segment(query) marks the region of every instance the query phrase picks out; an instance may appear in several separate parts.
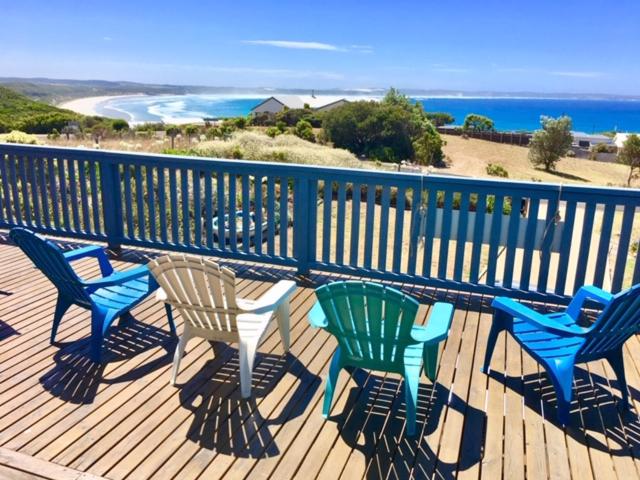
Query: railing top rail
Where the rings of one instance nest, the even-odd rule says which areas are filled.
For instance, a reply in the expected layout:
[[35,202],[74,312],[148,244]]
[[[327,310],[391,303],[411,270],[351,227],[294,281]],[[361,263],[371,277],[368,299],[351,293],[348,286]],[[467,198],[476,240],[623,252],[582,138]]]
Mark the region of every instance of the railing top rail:
[[423,175],[415,173],[379,171],[375,170],[279,163],[272,162],[224,159],[151,153],[108,150],[0,143],[0,153],[33,154],[41,156],[52,154],[90,160],[144,164],[153,163],[167,167],[182,168],[198,168],[206,170],[222,170],[242,172],[254,172],[258,169],[275,175],[300,176],[319,178],[327,177],[366,184],[373,184],[380,182],[390,184],[407,184],[431,186],[441,184],[449,189],[454,185],[466,191],[494,189],[499,191],[519,189],[526,190],[532,193],[556,191],[561,187],[563,193],[572,193],[584,195],[595,195],[609,197],[623,197],[629,200],[640,200],[640,189],[630,188],[595,186],[541,182],[495,179],[482,179],[452,175],[432,174]]

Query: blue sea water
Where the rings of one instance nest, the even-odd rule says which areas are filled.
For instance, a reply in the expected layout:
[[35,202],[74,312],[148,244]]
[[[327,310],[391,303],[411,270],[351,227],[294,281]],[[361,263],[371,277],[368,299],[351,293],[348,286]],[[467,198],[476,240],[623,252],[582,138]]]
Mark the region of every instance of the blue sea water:
[[[422,103],[427,111],[439,111],[451,113],[456,118],[456,124],[461,124],[467,114],[474,113],[488,116],[494,120],[497,129],[507,131],[531,131],[539,128],[541,115],[553,116],[568,115],[573,119],[573,130],[591,133],[614,130],[623,131],[640,131],[640,101],[627,100],[556,99],[524,98],[474,98],[468,97],[446,98],[423,98],[414,98]],[[167,123],[182,123],[201,121],[203,117],[229,117],[247,115],[253,107],[265,99],[265,95],[224,95],[174,95],[123,97],[108,100],[97,106],[98,111],[104,115],[121,117],[133,122],[144,122],[163,121]]]

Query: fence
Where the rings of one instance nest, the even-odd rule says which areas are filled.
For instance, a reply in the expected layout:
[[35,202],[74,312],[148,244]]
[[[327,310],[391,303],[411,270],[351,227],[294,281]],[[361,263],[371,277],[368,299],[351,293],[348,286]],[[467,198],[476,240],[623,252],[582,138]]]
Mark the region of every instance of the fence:
[[472,138],[499,143],[522,146],[528,146],[532,137],[532,135],[528,133],[512,132],[490,131],[465,131],[460,128],[442,127],[438,127],[438,132],[443,134],[456,135],[466,135],[470,138]]
[[303,274],[311,269],[491,294],[504,293],[538,300],[563,301],[585,282],[617,290],[640,280],[640,266],[634,246],[639,230],[639,190],[588,187],[346,169],[91,150],[0,144],[0,227],[25,226],[46,234],[109,242],[110,246],[131,245],[258,261],[295,267]]

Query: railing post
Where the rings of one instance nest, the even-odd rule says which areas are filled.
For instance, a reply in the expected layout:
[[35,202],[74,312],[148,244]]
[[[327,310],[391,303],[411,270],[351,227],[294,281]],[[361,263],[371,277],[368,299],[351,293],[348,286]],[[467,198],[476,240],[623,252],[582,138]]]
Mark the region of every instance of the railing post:
[[309,240],[310,224],[309,219],[310,215],[309,180],[307,177],[296,177],[294,180],[294,189],[293,193],[294,197],[293,228],[293,253],[298,263],[297,270],[298,274],[306,276],[309,272]]
[[100,162],[100,184],[104,226],[109,249],[116,253],[120,253],[123,234],[123,220],[121,194],[121,186],[118,163],[112,163],[104,160]]

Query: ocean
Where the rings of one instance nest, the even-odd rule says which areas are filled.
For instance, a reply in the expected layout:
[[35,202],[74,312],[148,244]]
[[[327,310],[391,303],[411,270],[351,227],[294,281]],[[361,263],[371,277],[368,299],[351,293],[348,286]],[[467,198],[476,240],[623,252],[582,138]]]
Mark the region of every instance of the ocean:
[[[474,113],[488,116],[493,119],[498,130],[511,131],[532,131],[539,128],[541,115],[553,116],[568,115],[573,119],[573,131],[592,133],[607,131],[640,131],[640,101],[632,100],[552,99],[530,98],[505,98],[439,97],[433,98],[417,97],[413,99],[422,102],[427,111],[448,112],[454,116],[457,124],[461,124],[467,114]],[[135,123],[146,122],[185,123],[202,121],[202,117],[229,117],[247,115],[253,107],[266,98],[264,95],[194,95],[172,95],[121,97],[108,100],[97,105],[96,109],[100,114],[124,118]],[[353,101],[359,97],[349,97]]]

